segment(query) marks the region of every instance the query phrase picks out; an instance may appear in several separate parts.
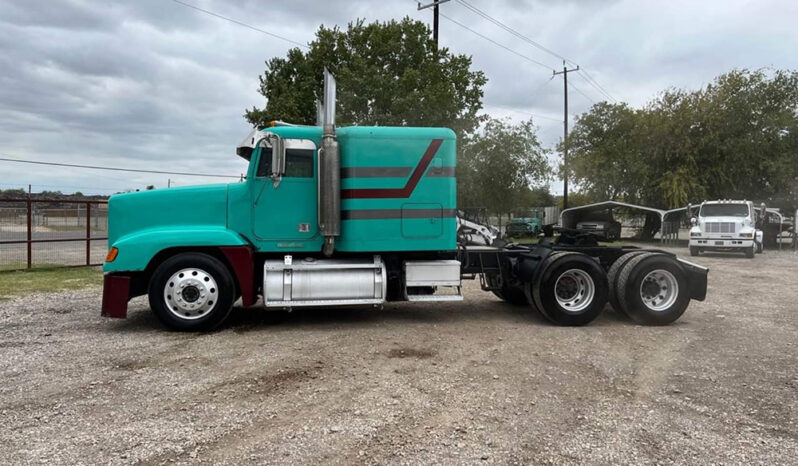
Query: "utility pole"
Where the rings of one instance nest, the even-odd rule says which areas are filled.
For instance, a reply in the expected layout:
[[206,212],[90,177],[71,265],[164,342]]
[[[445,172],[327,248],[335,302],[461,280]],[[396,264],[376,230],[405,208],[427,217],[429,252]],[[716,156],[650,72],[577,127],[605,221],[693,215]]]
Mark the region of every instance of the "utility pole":
[[439,18],[439,5],[447,2],[451,0],[437,0],[433,2],[422,6],[420,2],[418,4],[418,9],[419,11],[433,6],[433,38],[437,49],[438,45]]
[[564,127],[563,148],[563,210],[567,208],[568,204],[568,164],[567,160],[568,156],[568,96],[567,73],[579,70],[579,66],[577,64],[576,68],[567,69],[565,60],[563,62],[563,70],[560,72],[553,72],[553,76],[560,74],[562,74],[564,79],[564,119],[563,123]]

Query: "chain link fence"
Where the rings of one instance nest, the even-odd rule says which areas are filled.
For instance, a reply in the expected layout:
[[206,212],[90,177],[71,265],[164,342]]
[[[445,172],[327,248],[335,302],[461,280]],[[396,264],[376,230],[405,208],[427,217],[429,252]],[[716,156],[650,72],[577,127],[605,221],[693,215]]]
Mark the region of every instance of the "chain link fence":
[[29,269],[35,267],[86,266],[101,265],[107,252],[107,201],[91,200],[31,199],[0,198],[0,271]]

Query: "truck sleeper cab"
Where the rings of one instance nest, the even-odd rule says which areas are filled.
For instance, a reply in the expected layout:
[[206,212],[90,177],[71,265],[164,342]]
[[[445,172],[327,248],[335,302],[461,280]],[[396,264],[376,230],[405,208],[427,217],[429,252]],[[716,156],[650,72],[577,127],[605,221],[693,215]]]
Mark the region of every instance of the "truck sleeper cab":
[[748,258],[753,258],[755,254],[763,252],[763,232],[757,228],[755,208],[752,201],[718,200],[716,201],[705,201],[701,204],[697,217],[691,218],[692,226],[690,230],[689,249],[692,256],[697,256],[703,252],[711,251],[732,252],[743,252]]
[[[456,195],[456,140],[453,131],[443,128],[351,127],[334,130],[340,166],[333,173],[340,184],[333,192],[322,186],[331,179],[328,165],[331,147],[324,139],[328,130],[317,126],[279,126],[253,132],[237,152],[249,161],[246,182],[161,190],[115,195],[109,201],[109,255],[104,265],[103,315],[125,318],[130,297],[148,294],[150,307],[165,326],[177,330],[207,330],[222,324],[239,298],[244,308],[259,302],[266,309],[363,305],[377,307],[388,301],[462,301],[461,279],[479,277],[482,288],[513,304],[536,308],[553,322],[562,325],[584,325],[597,317],[608,303],[641,324],[667,324],[681,317],[691,299],[704,300],[708,270],[660,251],[631,248],[606,248],[593,244],[576,244],[567,236],[535,246],[507,244],[467,247],[457,244]],[[325,221],[341,221],[338,235]],[[338,219],[323,210],[338,205]]]

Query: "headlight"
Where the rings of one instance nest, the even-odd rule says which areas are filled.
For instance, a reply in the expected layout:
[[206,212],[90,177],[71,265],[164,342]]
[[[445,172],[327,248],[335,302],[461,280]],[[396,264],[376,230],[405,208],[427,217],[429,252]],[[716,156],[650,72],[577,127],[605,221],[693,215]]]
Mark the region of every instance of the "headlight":
[[740,233],[740,237],[745,238],[753,238],[754,234],[755,233]]
[[690,235],[692,237],[700,237],[701,235],[701,233],[699,232],[691,232]]

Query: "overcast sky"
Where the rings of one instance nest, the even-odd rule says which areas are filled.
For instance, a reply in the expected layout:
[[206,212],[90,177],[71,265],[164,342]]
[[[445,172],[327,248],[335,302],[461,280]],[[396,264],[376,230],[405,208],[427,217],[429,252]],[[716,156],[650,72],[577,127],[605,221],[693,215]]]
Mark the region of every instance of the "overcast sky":
[[[250,129],[242,115],[245,108],[265,104],[256,87],[267,59],[285,54],[292,44],[167,0],[0,0],[0,157],[159,170],[239,175],[246,165],[234,155],[234,147]],[[664,1],[622,0],[498,1],[468,0],[472,5],[581,66],[615,98],[640,107],[666,87],[699,88],[732,67],[798,69],[798,1]],[[454,0],[441,6],[441,13],[546,66],[537,65],[491,43],[447,19],[441,17],[440,45],[473,57],[473,68],[484,70],[489,80],[485,89],[484,112],[521,121],[533,114],[543,144],[551,148],[562,135],[562,77],[550,80],[552,68],[562,69],[562,61],[516,38]],[[183,0],[195,5],[304,44],[311,40],[319,24],[344,26],[353,19],[384,20],[409,16],[432,24],[432,10],[418,11],[411,0],[278,1]],[[168,177],[176,185],[216,182],[220,179],[68,169],[0,161],[0,188],[25,187],[104,194],[149,185],[166,186]],[[573,75],[569,96],[571,113],[582,112],[604,97],[579,75]]]

